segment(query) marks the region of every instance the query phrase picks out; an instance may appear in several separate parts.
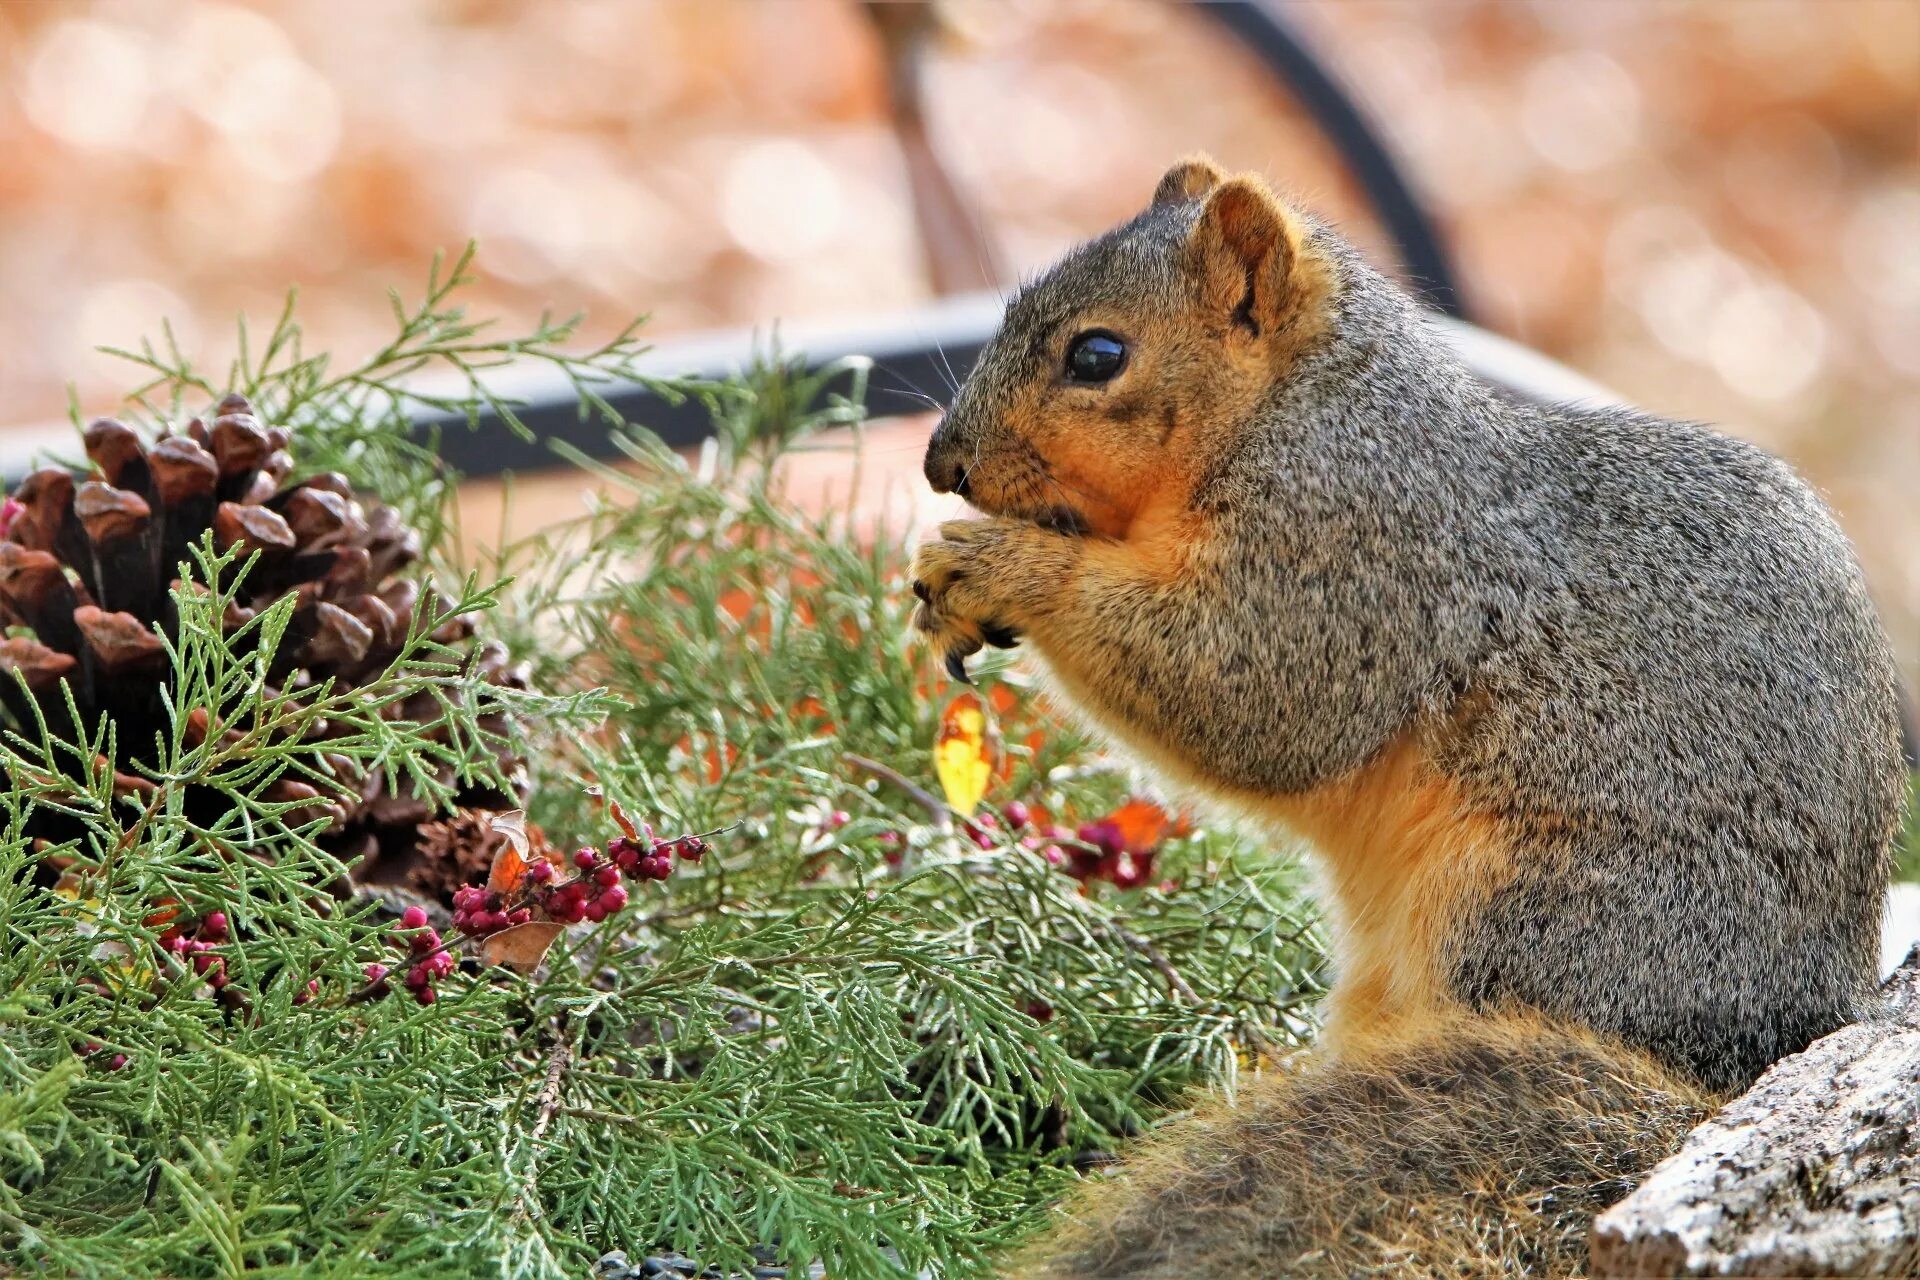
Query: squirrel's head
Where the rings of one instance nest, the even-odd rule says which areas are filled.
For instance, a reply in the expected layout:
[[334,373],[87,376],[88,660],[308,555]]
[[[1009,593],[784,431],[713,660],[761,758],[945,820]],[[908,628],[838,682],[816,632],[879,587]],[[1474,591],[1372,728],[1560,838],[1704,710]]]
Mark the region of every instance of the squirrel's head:
[[1122,537],[1141,515],[1183,505],[1203,467],[1232,443],[1263,399],[1325,332],[1335,270],[1305,221],[1251,175],[1228,176],[1207,158],[1180,162],[1161,179],[1149,207],[1132,221],[1075,250],[1009,301],[1004,320],[930,441],[924,470],[935,491],[959,493],[982,511],[1110,537]]

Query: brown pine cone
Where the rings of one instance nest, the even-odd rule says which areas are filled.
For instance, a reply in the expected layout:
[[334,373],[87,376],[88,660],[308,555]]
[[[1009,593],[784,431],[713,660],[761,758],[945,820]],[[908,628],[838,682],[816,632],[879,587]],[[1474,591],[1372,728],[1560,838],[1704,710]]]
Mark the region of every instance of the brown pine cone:
[[[71,736],[61,683],[68,683],[87,730],[111,717],[122,758],[112,762],[128,789],[151,789],[136,777],[142,753],[169,730],[161,689],[168,665],[163,641],[179,624],[170,588],[208,528],[218,548],[260,553],[225,621],[231,632],[288,594],[299,602],[267,676],[278,690],[295,695],[330,679],[338,691],[376,679],[398,655],[422,601],[419,583],[399,575],[420,557],[420,540],[393,509],[355,496],[345,477],[329,472],[286,484],[293,469],[288,430],[263,426],[243,396],[222,399],[210,426],[198,420],[148,446],[130,427],[110,419],[95,421],[84,435],[92,476],[45,468],[26,478],[13,497],[0,539],[0,622],[34,634],[0,640],[0,666],[21,673],[29,696],[0,670],[0,709],[18,725],[31,725],[35,700],[57,735]],[[422,825],[444,816],[412,793],[388,794],[384,779],[335,757],[355,795],[342,799],[284,778],[266,792],[268,800],[311,799],[334,820],[322,843],[363,870],[385,861],[393,873],[418,856]],[[524,688],[524,676],[497,644],[468,645],[469,658],[496,684]],[[187,803],[189,816],[205,826],[215,822],[228,802],[216,792],[198,788]],[[467,790],[451,807],[477,811],[517,807],[520,796]],[[71,821],[49,813],[37,817],[38,834],[57,841],[78,833]],[[445,622],[434,638],[454,645],[471,641],[468,619]],[[431,722],[437,707],[395,707],[394,716]]]

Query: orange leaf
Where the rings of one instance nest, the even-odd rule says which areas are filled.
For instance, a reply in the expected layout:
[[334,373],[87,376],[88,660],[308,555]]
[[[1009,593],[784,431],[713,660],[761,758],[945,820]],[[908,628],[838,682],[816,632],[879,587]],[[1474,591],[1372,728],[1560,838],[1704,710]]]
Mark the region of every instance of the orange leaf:
[[936,772],[950,806],[963,817],[972,816],[985,794],[993,774],[994,746],[985,707],[973,693],[962,693],[951,700],[943,711],[934,751]]
[[739,757],[739,748],[731,742],[721,743],[719,749],[710,749],[705,753],[706,779],[709,785],[717,785],[725,778],[727,770],[733,766]]
[[1114,824],[1121,833],[1127,851],[1135,854],[1152,852],[1169,833],[1173,821],[1163,808],[1149,800],[1134,797],[1109,814],[1105,820]]
[[555,939],[564,932],[565,926],[549,921],[529,921],[489,935],[482,944],[482,957],[487,964],[510,966],[523,974],[529,973],[536,968]]
[[493,815],[490,821],[491,829],[504,837],[490,869],[487,887],[505,897],[515,894],[520,888],[528,868],[536,859],[557,863],[556,855],[537,828],[529,829],[523,811],[515,810]]

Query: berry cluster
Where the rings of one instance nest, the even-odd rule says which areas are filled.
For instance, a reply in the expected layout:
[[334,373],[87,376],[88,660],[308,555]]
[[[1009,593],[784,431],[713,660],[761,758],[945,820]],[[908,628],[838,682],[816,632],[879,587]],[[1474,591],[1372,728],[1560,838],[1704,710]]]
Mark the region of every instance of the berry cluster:
[[[560,925],[603,921],[628,906],[631,896],[625,880],[665,880],[671,875],[676,860],[699,863],[709,849],[705,837],[694,835],[657,840],[646,826],[613,839],[604,850],[584,846],[571,857],[572,876],[564,864],[540,856],[529,862],[513,887],[505,891],[481,885],[465,885],[453,895],[452,925],[460,934],[475,941],[536,921]],[[434,1003],[436,982],[452,973],[457,961],[423,909],[414,905],[404,912],[398,928],[413,957],[402,982],[419,1003]],[[391,968],[377,963],[366,966],[367,994],[383,995]]]
[[[961,831],[979,850],[989,851],[999,846],[1001,822],[991,813],[983,812],[962,821]],[[1016,800],[1007,803],[1001,810],[1008,830],[1015,833],[1025,830],[1032,822],[1032,810],[1023,802]]]
[[[123,1069],[129,1064],[129,1056],[124,1053],[115,1053],[103,1061],[104,1068],[109,1071],[118,1071]],[[81,1053],[86,1056],[98,1055],[104,1047],[99,1041],[88,1041],[82,1046]]]
[[[529,921],[532,917],[531,907],[523,905],[508,911],[503,896],[480,886],[465,886],[454,893],[452,923],[455,929],[469,936],[482,937]],[[540,862],[529,868],[526,879],[529,883],[544,883],[554,878],[551,864]]]
[[183,929],[168,929],[159,939],[162,949],[186,962],[216,991],[225,988],[228,982],[224,957],[216,953],[218,948],[230,942],[230,924],[225,912],[217,910],[207,913],[191,931]]
[[1062,828],[1048,828],[1047,837],[1054,842],[1045,848],[1045,857],[1082,882],[1105,879],[1122,889],[1137,888],[1152,879],[1157,851],[1131,849],[1120,826],[1108,819],[1082,824],[1071,836]]
[[405,975],[404,983],[420,1004],[431,1004],[435,998],[434,982],[449,975],[455,967],[454,958],[446,948],[437,930],[429,926],[425,911],[417,906],[407,908],[402,918],[402,928],[409,931],[408,943],[411,951],[418,958]]

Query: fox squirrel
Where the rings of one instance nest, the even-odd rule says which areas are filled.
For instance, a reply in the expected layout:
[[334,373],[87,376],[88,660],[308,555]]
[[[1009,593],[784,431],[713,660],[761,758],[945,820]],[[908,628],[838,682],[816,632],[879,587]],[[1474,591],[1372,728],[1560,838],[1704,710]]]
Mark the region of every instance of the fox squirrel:
[[982,644],[1032,646],[1069,705],[1174,783],[1307,840],[1322,874],[1337,971],[1319,1047],[1247,1089],[1236,1106],[1171,1127],[1029,1259],[1026,1272],[1073,1276],[1578,1273],[1588,1216],[1625,1192],[1709,1106],[1784,1055],[1868,1012],[1901,780],[1893,661],[1846,540],[1814,493],[1771,455],[1705,428],[1620,409],[1517,404],[1471,376],[1408,298],[1326,225],[1200,156],[1168,171],[1144,213],[1078,249],[1019,293],[931,440],[924,469],[935,490],[961,494],[988,517],[946,524],[916,557],[917,621],[957,675]]

